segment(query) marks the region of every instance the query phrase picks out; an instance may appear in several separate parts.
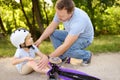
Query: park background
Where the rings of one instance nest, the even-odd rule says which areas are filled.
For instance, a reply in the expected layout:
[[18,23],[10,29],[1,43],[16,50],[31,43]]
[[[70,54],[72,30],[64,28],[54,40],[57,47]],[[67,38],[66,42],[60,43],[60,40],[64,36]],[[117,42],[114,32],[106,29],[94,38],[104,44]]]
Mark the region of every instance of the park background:
[[[20,27],[22,27],[28,29],[32,34],[34,41],[36,41],[46,28],[52,20],[55,13],[55,4],[56,0],[0,0],[0,57],[10,57],[14,55],[16,48],[10,43],[10,39],[9,38],[11,33],[16,29]],[[120,0],[72,0],[74,1],[76,6],[87,12],[91,19],[93,24],[95,33],[95,37],[93,42],[87,49],[91,51],[95,54],[114,52],[120,52],[120,9]],[[54,49],[48,37],[39,47],[39,48],[43,53],[47,54],[51,53]],[[62,24],[60,24],[58,29],[62,30],[64,29]]]

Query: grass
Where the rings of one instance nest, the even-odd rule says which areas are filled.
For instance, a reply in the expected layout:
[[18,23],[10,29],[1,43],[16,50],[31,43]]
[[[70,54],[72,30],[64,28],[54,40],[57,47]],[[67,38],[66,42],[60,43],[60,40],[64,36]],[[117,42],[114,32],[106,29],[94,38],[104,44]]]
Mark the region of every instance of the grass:
[[40,44],[39,48],[41,52],[46,53],[44,54],[48,54],[52,52],[53,50],[54,52],[54,49],[50,41],[46,41],[42,42],[42,44]]
[[[91,51],[95,54],[100,53],[115,52],[119,52],[120,50],[120,41],[119,43],[120,39],[120,35],[101,35],[103,36],[95,37],[95,38],[92,44],[87,48],[86,49]],[[8,38],[3,38],[2,40],[0,37],[0,57],[10,57],[14,55],[16,49],[10,42]],[[53,50],[54,52],[54,49],[52,45],[49,41],[44,41],[39,47],[40,51],[46,54],[48,54],[52,52]]]
[[103,36],[104,35],[97,37],[96,36],[93,42],[87,49],[88,50],[90,50],[94,53],[101,53],[114,52],[119,52],[120,50],[120,41],[119,43],[120,39],[120,35],[107,35]]
[[16,48],[11,44],[9,39],[7,38],[0,38],[0,57],[6,57],[13,56],[13,55],[15,52]]

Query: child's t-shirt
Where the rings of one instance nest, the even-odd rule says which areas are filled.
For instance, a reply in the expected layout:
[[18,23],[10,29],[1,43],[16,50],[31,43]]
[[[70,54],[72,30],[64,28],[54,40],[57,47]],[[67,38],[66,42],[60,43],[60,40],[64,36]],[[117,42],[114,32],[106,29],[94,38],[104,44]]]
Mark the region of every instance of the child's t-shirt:
[[[27,57],[35,58],[36,53],[40,51],[39,50],[34,44],[32,49],[31,47],[29,51],[30,52],[26,52],[23,48],[18,48],[15,53],[14,57],[20,58]],[[17,70],[20,72],[22,68],[23,65],[26,64],[27,61],[23,61],[25,62],[22,62],[16,65]],[[34,49],[33,50],[33,48],[34,48]]]

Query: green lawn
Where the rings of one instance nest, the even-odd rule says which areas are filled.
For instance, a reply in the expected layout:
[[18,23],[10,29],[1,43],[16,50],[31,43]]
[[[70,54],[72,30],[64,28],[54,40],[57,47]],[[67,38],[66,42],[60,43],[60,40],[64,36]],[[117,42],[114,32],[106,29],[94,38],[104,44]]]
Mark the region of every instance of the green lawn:
[[103,36],[104,35],[97,37],[96,36],[93,42],[87,49],[92,51],[94,53],[101,53],[114,52],[119,52],[120,50],[120,41],[119,43],[120,39],[120,35],[107,35]]
[[11,44],[9,39],[7,38],[3,38],[1,39],[0,37],[0,57],[6,57],[13,56],[13,55],[15,52],[16,48]]
[[[93,43],[86,49],[91,51],[95,54],[100,53],[115,52],[119,52],[120,50],[120,41],[119,43],[120,39],[120,35],[103,35],[105,36],[101,35],[103,36],[95,37]],[[9,57],[14,55],[16,48],[13,46],[12,45],[9,40],[9,38],[7,38],[1,39],[0,37],[0,57]],[[52,44],[48,41],[44,41],[40,46],[39,48],[41,52],[46,53],[44,54],[48,54],[54,50]]]

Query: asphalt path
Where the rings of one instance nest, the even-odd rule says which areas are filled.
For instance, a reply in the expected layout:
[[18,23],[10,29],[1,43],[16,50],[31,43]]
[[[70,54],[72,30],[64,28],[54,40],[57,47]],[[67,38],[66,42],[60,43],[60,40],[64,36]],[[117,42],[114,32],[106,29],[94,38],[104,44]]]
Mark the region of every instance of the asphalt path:
[[[80,64],[81,60],[73,59],[71,60],[71,64],[63,64],[62,67],[68,68],[84,72],[90,75],[98,77],[102,80],[120,80],[120,52],[116,53],[104,53],[97,55],[93,55],[92,59],[92,63],[89,66],[85,67],[81,66]],[[14,67],[11,63],[12,58],[11,57],[9,58],[0,58],[0,80],[47,80],[47,75],[38,73],[37,72],[33,72],[30,74],[26,75],[22,75],[18,73],[15,67],[15,65]]]

